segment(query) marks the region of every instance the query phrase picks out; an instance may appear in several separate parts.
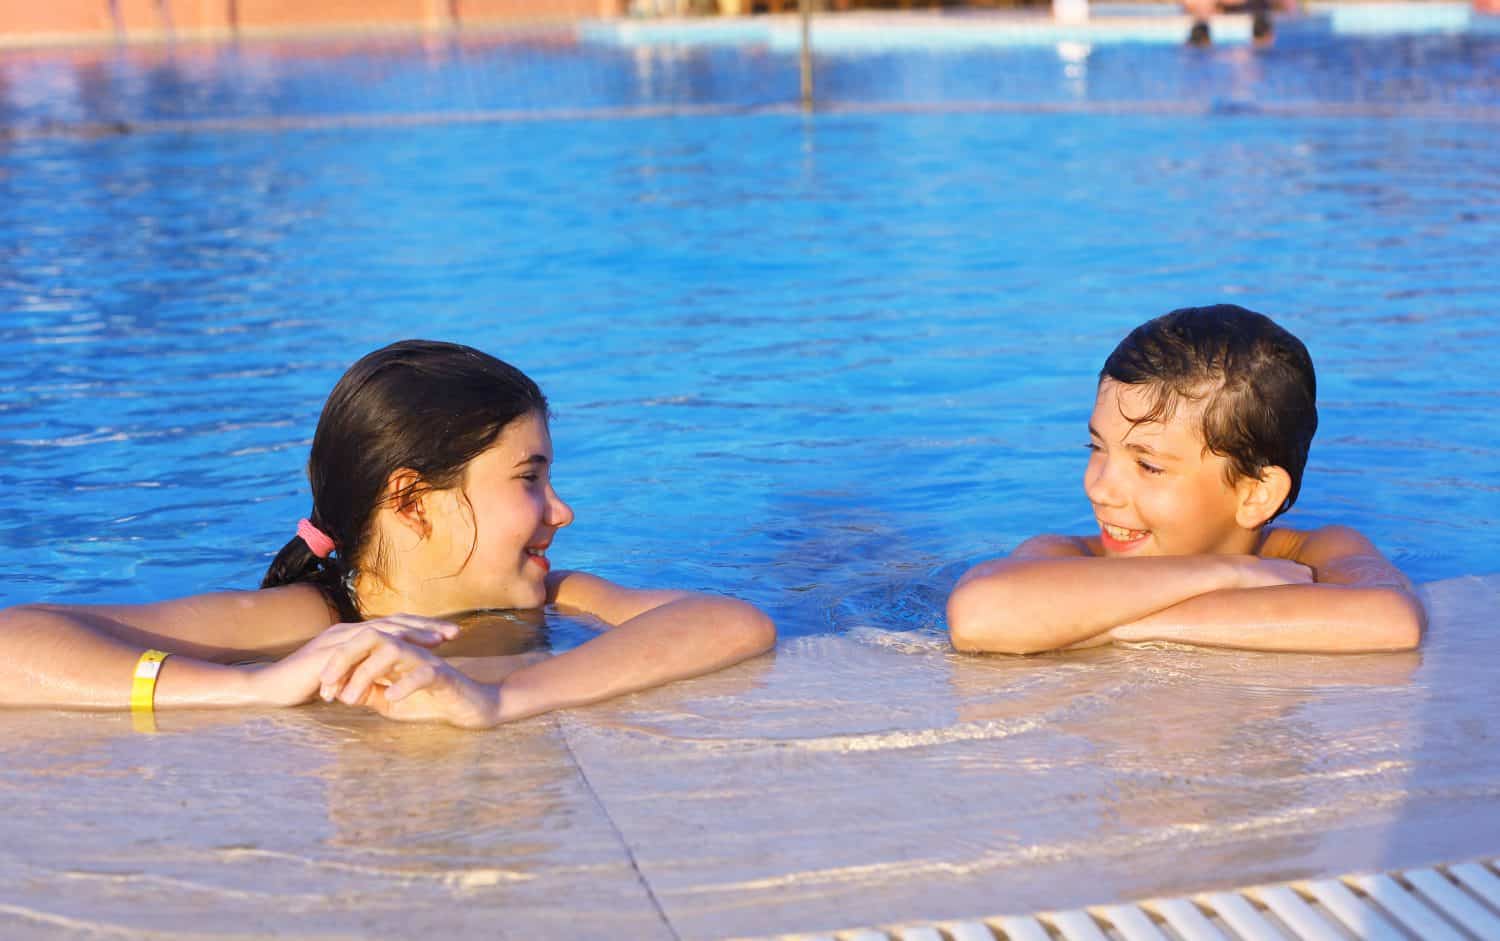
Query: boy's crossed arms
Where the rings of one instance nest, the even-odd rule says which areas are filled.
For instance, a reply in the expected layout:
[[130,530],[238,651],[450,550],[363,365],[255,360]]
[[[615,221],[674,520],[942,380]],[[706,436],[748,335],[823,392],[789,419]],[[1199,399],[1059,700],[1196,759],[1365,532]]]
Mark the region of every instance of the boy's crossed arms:
[[1426,618],[1406,579],[1361,535],[1348,527],[1332,526],[1309,532],[1278,529],[1268,534],[1262,555],[1215,555],[1106,558],[1089,553],[1085,538],[1040,535],[1022,544],[1009,558],[983,563],[966,573],[948,602],[948,618],[954,647],[971,652],[1029,653],[1123,641],[1162,641],[1257,650],[1327,652],[1403,650],[1417,647]]

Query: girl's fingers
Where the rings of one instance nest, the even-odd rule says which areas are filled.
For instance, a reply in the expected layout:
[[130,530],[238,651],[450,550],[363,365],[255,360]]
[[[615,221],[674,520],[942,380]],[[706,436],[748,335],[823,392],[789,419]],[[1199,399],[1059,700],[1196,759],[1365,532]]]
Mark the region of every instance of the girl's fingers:
[[401,628],[397,630],[388,630],[377,628],[390,637],[396,638],[415,645],[429,648],[438,646],[450,639],[437,631],[429,628]]
[[398,614],[365,622],[348,622],[335,625],[324,631],[315,641],[318,648],[331,647],[341,644],[362,631],[370,630],[402,639],[422,647],[436,647],[458,635],[459,627],[451,622],[409,614]]
[[337,697],[342,702],[352,705],[362,703],[369,692],[371,686],[378,680],[389,677],[402,659],[410,654],[410,648],[403,648],[397,643],[383,639],[357,666],[344,684]]
[[393,703],[398,702],[413,693],[430,686],[438,679],[438,671],[430,664],[425,662],[408,672],[385,690],[385,697],[388,702]]
[[458,625],[443,619],[406,613],[402,613],[380,620],[388,620],[406,627],[431,629],[443,633],[448,636],[456,636],[459,630]]
[[389,642],[385,635],[376,630],[362,629],[330,649],[329,656],[319,675],[321,697],[329,702],[345,684],[345,679],[356,665],[366,658],[377,645]]
[[457,636],[459,632],[458,626],[448,621],[409,614],[399,614],[367,622],[368,625],[382,631],[425,646],[436,646]]
[[341,625],[324,633],[329,645],[329,657],[319,675],[320,697],[325,701],[339,700],[349,704],[363,702],[372,684],[382,680],[398,683],[411,671],[427,667],[426,679],[407,688],[403,696],[432,682],[437,674],[425,663],[425,647],[436,646],[456,635],[458,629],[455,625],[413,615],[399,615],[361,624]]

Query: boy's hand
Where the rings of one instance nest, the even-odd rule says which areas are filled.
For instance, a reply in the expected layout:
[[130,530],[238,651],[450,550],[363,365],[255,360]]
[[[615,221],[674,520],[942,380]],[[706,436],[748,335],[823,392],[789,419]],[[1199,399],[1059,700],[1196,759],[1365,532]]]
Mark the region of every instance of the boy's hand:
[[1311,584],[1315,581],[1312,569],[1306,565],[1283,558],[1263,558],[1255,556],[1238,557],[1238,588],[1254,588]]

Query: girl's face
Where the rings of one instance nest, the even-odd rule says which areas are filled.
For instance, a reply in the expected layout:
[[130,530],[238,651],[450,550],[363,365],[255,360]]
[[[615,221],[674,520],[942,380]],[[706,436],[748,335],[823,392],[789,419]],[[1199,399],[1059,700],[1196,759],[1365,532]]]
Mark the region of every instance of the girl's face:
[[469,463],[459,485],[440,494],[445,536],[439,536],[445,569],[453,575],[437,577],[450,583],[439,587],[449,611],[489,608],[536,608],[546,603],[546,578],[551,566],[545,554],[557,530],[573,522],[573,510],[558,497],[551,483],[552,444],[545,417],[531,412],[509,423],[495,443]]
[[1257,531],[1240,526],[1237,515],[1242,495],[1227,480],[1228,460],[1207,450],[1201,432],[1201,405],[1182,401],[1166,421],[1134,424],[1126,417],[1149,412],[1150,390],[1105,378],[1100,384],[1090,423],[1090,456],[1085,477],[1085,489],[1100,527],[1099,546],[1107,556],[1147,556],[1252,552]]

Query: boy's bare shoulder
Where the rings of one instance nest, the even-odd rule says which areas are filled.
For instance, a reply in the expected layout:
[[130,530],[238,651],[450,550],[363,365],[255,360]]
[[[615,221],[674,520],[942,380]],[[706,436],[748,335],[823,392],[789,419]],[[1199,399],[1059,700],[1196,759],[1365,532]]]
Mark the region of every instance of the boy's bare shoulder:
[[1343,525],[1329,525],[1310,530],[1299,530],[1287,528],[1274,528],[1267,533],[1257,554],[1266,558],[1282,558],[1308,565],[1347,555],[1379,554],[1373,543],[1356,529]]
[[1324,583],[1398,588],[1410,592],[1410,582],[1380,551],[1367,537],[1352,527],[1341,525],[1330,525],[1311,530],[1274,529],[1268,533],[1259,553],[1262,557],[1289,559],[1312,568],[1317,582]]

